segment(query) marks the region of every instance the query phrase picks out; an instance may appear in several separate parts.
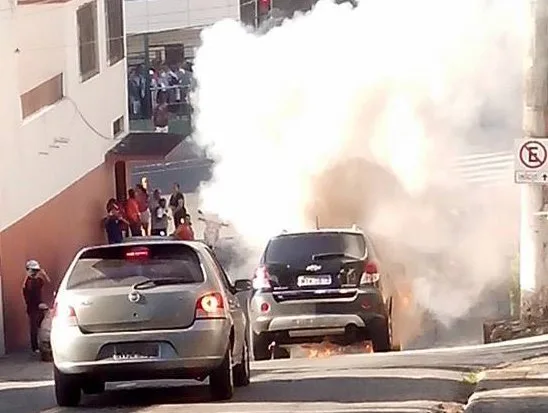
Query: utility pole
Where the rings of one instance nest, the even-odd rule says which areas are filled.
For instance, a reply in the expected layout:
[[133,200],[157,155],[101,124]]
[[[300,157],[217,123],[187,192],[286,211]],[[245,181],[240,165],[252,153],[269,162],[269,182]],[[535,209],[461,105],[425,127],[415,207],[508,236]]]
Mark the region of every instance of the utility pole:
[[[548,139],[548,0],[531,0],[531,24],[529,34],[529,48],[526,62],[525,73],[523,125],[524,139]],[[546,230],[548,223],[546,217],[538,213],[544,210],[547,199],[543,184],[521,184],[521,205],[520,262],[521,314],[522,318],[527,314],[524,306],[530,297],[548,284],[548,277],[546,271]]]

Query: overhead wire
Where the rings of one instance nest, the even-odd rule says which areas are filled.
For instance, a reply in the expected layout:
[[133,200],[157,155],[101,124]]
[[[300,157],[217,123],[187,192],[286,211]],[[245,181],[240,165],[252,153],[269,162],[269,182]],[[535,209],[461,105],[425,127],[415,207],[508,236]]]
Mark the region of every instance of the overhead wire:
[[68,101],[73,107],[76,113],[87,127],[99,137],[100,137],[106,140],[113,141],[114,139],[113,137],[102,134],[98,129],[94,127],[91,123],[85,116],[80,109],[78,105],[71,97],[65,95],[64,99]]

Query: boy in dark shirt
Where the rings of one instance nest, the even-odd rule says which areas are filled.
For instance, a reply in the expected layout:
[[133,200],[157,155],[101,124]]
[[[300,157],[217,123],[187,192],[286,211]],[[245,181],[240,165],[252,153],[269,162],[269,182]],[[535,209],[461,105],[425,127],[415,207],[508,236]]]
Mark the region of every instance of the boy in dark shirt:
[[122,243],[123,239],[122,225],[125,224],[129,225],[127,221],[122,217],[120,209],[116,202],[108,208],[107,206],[107,216],[104,223],[106,233],[107,233],[108,244]]

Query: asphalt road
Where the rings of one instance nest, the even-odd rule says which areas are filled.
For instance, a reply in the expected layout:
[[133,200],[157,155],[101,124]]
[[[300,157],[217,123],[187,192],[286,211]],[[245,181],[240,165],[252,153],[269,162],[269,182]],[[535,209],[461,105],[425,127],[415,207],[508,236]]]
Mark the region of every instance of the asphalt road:
[[253,381],[249,387],[237,390],[233,400],[225,403],[210,402],[207,386],[193,382],[122,383],[110,386],[104,395],[85,397],[81,409],[67,409],[55,407],[52,391],[51,366],[37,363],[12,366],[12,373],[0,361],[0,413],[46,413],[79,412],[158,413],[165,412],[238,413],[253,412],[272,413],[297,411],[322,413],[379,412],[409,413],[428,412],[461,412],[475,384],[469,379],[471,371],[548,353],[548,336],[498,344],[431,350],[420,350],[395,353],[338,356],[320,359],[300,358],[253,363]]

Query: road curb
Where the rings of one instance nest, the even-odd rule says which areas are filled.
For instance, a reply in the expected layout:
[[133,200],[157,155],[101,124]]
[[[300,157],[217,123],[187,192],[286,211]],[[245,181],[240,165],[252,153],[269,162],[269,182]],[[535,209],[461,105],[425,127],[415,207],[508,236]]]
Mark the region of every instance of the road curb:
[[469,398],[464,410],[465,413],[537,413],[545,410],[548,405],[548,357],[543,356],[535,358],[529,358],[518,362],[508,363],[476,373],[477,382],[472,393]]

